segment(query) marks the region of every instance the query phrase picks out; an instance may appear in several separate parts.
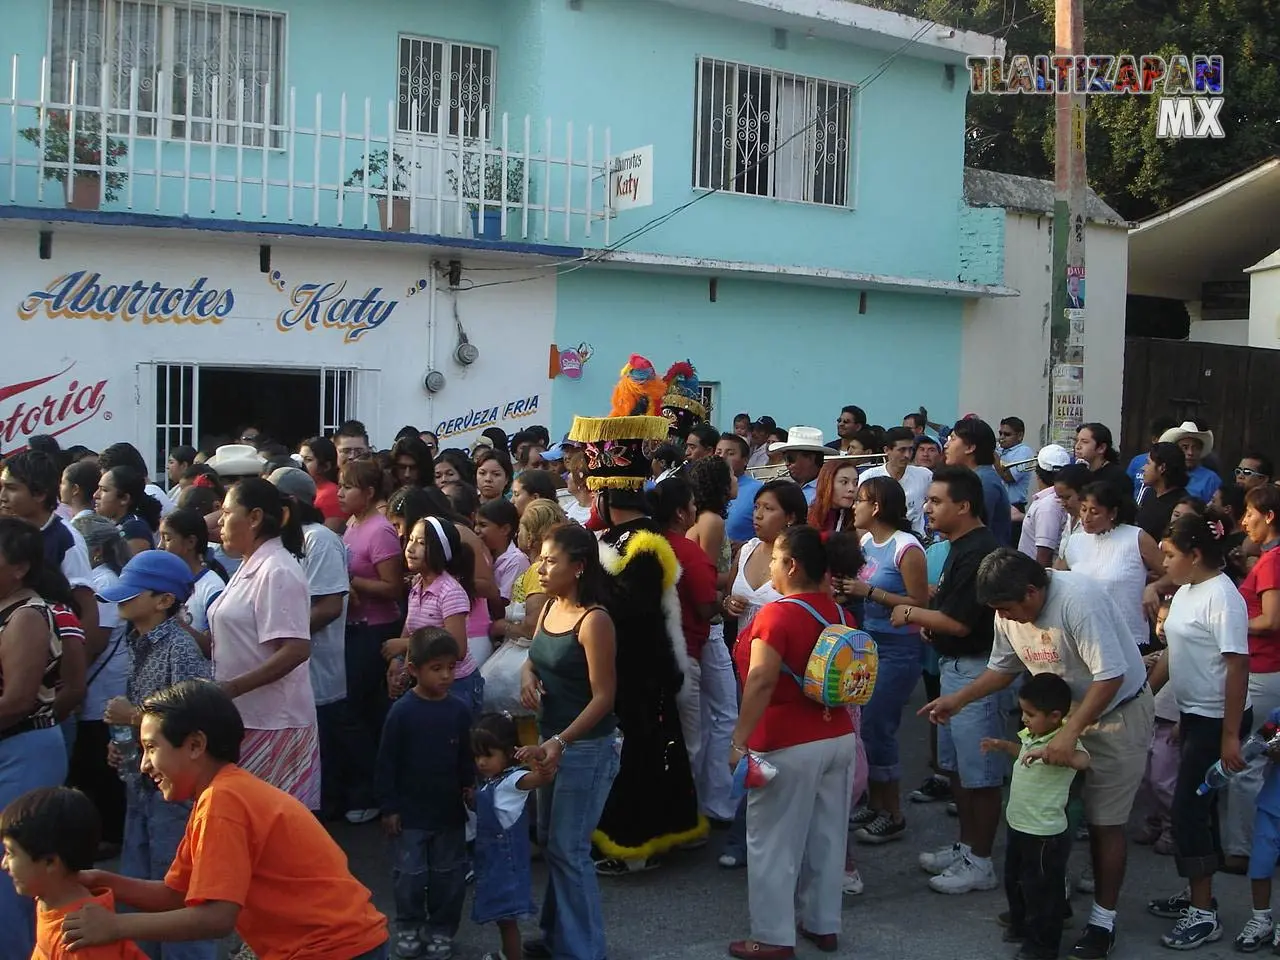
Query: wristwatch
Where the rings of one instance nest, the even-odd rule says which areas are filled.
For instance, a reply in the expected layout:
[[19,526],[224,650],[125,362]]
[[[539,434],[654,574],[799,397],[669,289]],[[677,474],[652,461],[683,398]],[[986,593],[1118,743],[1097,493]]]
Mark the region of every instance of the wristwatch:
[[558,734],[554,735],[549,739],[558,743],[561,747],[563,752],[565,749],[566,751],[569,744]]

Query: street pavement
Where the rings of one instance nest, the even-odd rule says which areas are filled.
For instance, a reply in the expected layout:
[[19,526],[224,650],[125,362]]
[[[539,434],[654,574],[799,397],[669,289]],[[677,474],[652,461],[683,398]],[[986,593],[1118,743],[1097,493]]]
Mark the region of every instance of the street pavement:
[[[940,804],[907,804],[908,830],[905,838],[879,847],[855,846],[867,890],[859,897],[844,897],[844,923],[838,954],[822,954],[806,943],[797,948],[799,957],[855,957],[882,960],[987,960],[1013,957],[1017,947],[1003,943],[996,916],[1006,908],[1002,889],[953,897],[932,892],[916,860],[919,852],[955,842],[957,823]],[[715,863],[723,835],[714,831],[708,848],[672,857],[662,869],[623,878],[601,878],[610,960],[710,960],[727,956],[726,943],[749,935],[746,870],[724,871]],[[1173,924],[1145,914],[1147,898],[1170,895],[1182,889],[1172,859],[1133,844],[1118,919],[1119,936],[1113,960],[1131,960],[1174,955],[1159,945],[1159,936]],[[376,905],[391,915],[390,870],[380,829],[376,823],[358,827],[341,824],[333,831],[350,856],[355,875],[374,890]],[[1222,906],[1223,940],[1195,952],[1206,960],[1236,956],[1231,943],[1250,914],[1248,881],[1244,877],[1221,876],[1214,892]],[[912,714],[920,699],[920,693],[903,725],[904,789],[915,787],[927,774],[927,723]],[[466,920],[457,941],[456,957],[475,960],[499,946],[495,928],[478,928]],[[1080,931],[1093,899],[1079,892],[1072,898],[1076,916],[1064,936],[1064,958]],[[1071,870],[1076,876],[1087,861],[1087,843],[1079,842],[1072,852]],[[535,899],[540,899],[546,876],[541,864],[534,864]],[[1003,842],[997,841],[997,872],[1002,874]],[[526,925],[526,935],[536,935],[536,924]]]

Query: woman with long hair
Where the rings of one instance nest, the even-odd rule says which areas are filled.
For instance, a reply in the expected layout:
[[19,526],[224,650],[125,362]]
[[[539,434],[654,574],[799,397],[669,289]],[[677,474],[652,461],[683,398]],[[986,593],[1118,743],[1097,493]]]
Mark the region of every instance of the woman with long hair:
[[599,820],[621,763],[614,706],[617,652],[614,625],[603,605],[608,587],[595,536],[579,526],[565,525],[553,529],[543,542],[537,567],[542,589],[549,599],[542,612],[522,678],[522,699],[527,709],[537,710],[542,745],[521,749],[518,758],[536,763],[538,771],[555,777],[548,791],[546,860],[549,879],[540,923],[544,940],[526,944],[525,955],[603,958],[606,954],[603,912],[595,866],[592,861],[592,833]]
[[742,683],[742,700],[728,761],[735,766],[750,751],[767,759],[778,771],[768,788],[748,791],[747,804],[750,939],[731,943],[728,952],[738,958],[792,957],[798,935],[825,952],[836,952],[841,924],[841,893],[857,744],[848,710],[830,710],[807,698],[791,676],[803,676],[812,650],[826,623],[845,623],[845,615],[826,589],[831,547],[814,527],[795,526],[774,536],[770,566],[773,589],[784,598],[763,608],[739,638],[734,657]]
[[82,460],[71,464],[63,470],[59,492],[59,499],[71,515],[72,520],[84,515],[94,513],[94,497],[101,479],[101,471],[96,461]]
[[511,489],[514,476],[514,468],[509,457],[504,451],[488,448],[481,448],[475,457],[476,483],[482,505],[491,501],[505,498]]
[[1186,495],[1187,472],[1185,454],[1176,444],[1157,442],[1152,446],[1142,470],[1142,479],[1146,489],[1138,508],[1134,524],[1144,530],[1158,543],[1162,540],[1178,504]]
[[[55,626],[50,604],[74,605],[69,585],[56,566],[45,563],[42,533],[37,527],[16,517],[0,517],[0,809],[30,790],[61,785],[67,773],[68,754],[54,707],[55,689],[61,678],[64,643]],[[11,882],[0,883],[0,959],[27,960],[34,948],[34,901],[17,893]]]
[[308,585],[300,563],[304,541],[300,522],[276,487],[261,478],[246,478],[230,489],[223,505],[221,537],[227,552],[243,557],[242,563],[208,611],[215,680],[235,702],[246,726],[240,766],[318,811],[320,803],[319,748],[314,699],[306,662],[310,655],[310,601]]
[[808,524],[823,532],[852,529],[854,501],[859,484],[858,461],[841,458],[828,458],[823,464],[816,482],[815,498],[808,511]]
[[443,489],[447,495],[449,488],[458,483],[465,483],[474,486],[476,481],[475,465],[465,451],[454,447],[440,451],[435,460],[433,475],[436,487]]
[[316,484],[315,506],[322,512],[326,526],[341,534],[346,524],[346,515],[342,510],[338,497],[338,460],[336,448],[331,440],[317,435],[304,442],[299,449],[304,468]]
[[863,533],[860,542],[864,563],[858,578],[845,578],[835,592],[863,600],[863,628],[876,640],[880,666],[872,699],[862,708],[860,733],[867,752],[869,804],[854,817],[856,841],[876,845],[901,838],[906,828],[900,793],[901,768],[898,735],[902,711],[915,688],[921,672],[924,648],[918,627],[894,627],[890,615],[895,605],[927,606],[929,592],[925,554],[908,518],[906,496],[900,483],[888,477],[880,476],[865,480],[857,490],[854,511],[854,526]]
[[134,553],[154,548],[162,513],[161,503],[145,491],[145,477],[130,467],[118,466],[102,473],[94,500],[96,513],[117,523]]

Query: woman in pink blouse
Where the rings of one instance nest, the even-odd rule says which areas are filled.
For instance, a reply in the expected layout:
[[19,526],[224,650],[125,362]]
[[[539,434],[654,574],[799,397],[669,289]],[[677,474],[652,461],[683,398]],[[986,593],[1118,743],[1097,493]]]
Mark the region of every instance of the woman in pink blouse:
[[287,509],[279,491],[265,479],[247,477],[229,491],[223,505],[220,532],[225,551],[244,558],[225,589],[208,610],[215,682],[234,700],[246,727],[239,766],[290,794],[315,811],[320,805],[320,767],[316,712],[307,661],[310,655],[310,597],[307,579],[298,560],[304,550],[301,524]]

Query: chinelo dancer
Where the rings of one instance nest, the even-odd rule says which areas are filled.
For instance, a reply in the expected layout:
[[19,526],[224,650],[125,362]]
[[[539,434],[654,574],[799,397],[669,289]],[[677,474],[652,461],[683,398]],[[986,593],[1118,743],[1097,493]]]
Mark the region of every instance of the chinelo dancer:
[[621,766],[592,841],[602,856],[596,867],[603,875],[619,875],[654,868],[664,853],[705,840],[709,826],[698,810],[695,787],[681,728],[677,702],[687,669],[687,656],[675,586],[681,571],[672,549],[649,515],[643,488],[649,465],[649,449],[667,439],[669,421],[659,416],[616,416],[603,418],[575,418],[569,439],[584,446],[588,488],[593,492],[603,529],[600,546],[602,564],[613,581],[609,608],[617,633],[617,687],[615,709],[623,735]]

